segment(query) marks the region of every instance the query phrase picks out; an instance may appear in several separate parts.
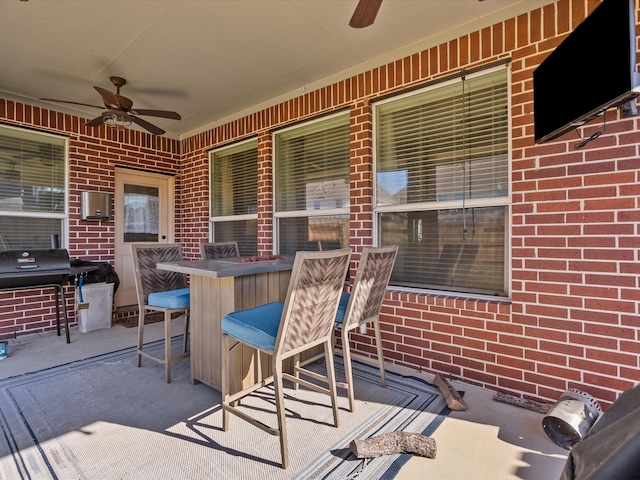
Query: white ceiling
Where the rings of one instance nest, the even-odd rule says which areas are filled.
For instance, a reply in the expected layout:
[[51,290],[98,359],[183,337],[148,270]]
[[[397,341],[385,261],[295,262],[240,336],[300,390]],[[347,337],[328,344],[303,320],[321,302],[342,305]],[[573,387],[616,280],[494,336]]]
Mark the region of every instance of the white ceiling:
[[548,0],[384,0],[373,27],[354,29],[347,25],[358,0],[0,0],[0,96],[90,118],[98,116],[102,111],[88,107],[42,102],[37,98],[53,98],[101,106],[101,97],[91,86],[100,86],[115,91],[108,78],[113,75],[124,77],[128,81],[120,93],[134,101],[134,108],[178,111],[183,116],[180,121],[145,116],[141,117],[167,130],[168,137],[177,138],[190,135],[256,110],[256,106],[265,107],[459,36],[553,2]]

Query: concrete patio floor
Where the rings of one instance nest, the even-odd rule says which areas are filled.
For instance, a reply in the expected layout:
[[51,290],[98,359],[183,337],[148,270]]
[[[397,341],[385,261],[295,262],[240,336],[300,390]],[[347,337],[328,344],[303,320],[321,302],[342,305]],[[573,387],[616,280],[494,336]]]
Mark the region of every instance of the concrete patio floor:
[[[437,454],[435,460],[413,456],[396,477],[401,480],[436,479],[441,480],[497,480],[508,479],[551,480],[560,477],[568,452],[554,444],[546,435],[541,426],[542,414],[494,400],[494,392],[468,384],[454,381],[452,386],[465,392],[464,399],[469,408],[465,411],[452,412],[433,435],[437,445]],[[8,357],[0,362],[0,379],[11,377],[134,346],[136,342],[137,329],[115,325],[110,328],[81,333],[75,328],[71,328],[71,343],[66,345],[64,333],[58,338],[54,332],[28,335],[9,340]],[[163,335],[162,322],[145,326],[145,342],[161,339]],[[430,382],[434,376],[420,373],[388,364],[388,369],[399,373],[417,376]],[[176,324],[175,334],[181,334]]]

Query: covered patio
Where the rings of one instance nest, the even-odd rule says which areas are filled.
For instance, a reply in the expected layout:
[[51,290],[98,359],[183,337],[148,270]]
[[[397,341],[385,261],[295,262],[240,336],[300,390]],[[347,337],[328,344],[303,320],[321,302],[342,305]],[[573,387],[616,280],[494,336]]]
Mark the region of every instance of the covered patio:
[[[510,3],[516,10],[498,8],[499,16],[477,15],[463,25],[432,37],[412,21],[421,41],[361,64],[350,55],[342,73],[308,84],[294,77],[266,99],[241,94],[242,104],[216,103],[223,115],[202,117],[192,112],[189,121],[159,120],[169,133],[161,137],[140,129],[85,125],[92,118],[87,112],[39,99],[46,95],[95,104],[93,84],[110,87],[107,73],[131,76],[108,68],[69,80],[55,64],[57,91],[40,91],[24,75],[14,75],[12,85],[0,84],[0,128],[7,138],[40,137],[26,152],[6,148],[1,170],[7,190],[0,214],[3,248],[22,248],[21,242],[49,243],[50,234],[57,234],[71,257],[112,263],[123,279],[129,277],[130,259],[121,232],[127,179],[159,181],[167,194],[165,231],[128,233],[181,244],[187,259],[199,259],[201,242],[240,239],[247,255],[290,254],[304,249],[352,248],[351,273],[355,272],[364,246],[401,245],[396,277],[386,292],[381,318],[383,348],[387,369],[431,379],[436,372],[448,376],[464,394],[470,410],[452,413],[434,433],[439,446],[436,460],[414,458],[403,468],[399,478],[422,478],[428,473],[437,478],[557,478],[567,455],[543,434],[540,414],[494,401],[494,392],[505,392],[527,400],[553,402],[570,387],[588,392],[606,408],[640,380],[639,200],[638,119],[614,108],[604,112],[605,134],[595,122],[581,126],[578,134],[595,140],[582,149],[574,148],[583,140],[572,131],[548,144],[534,144],[533,71],[600,2],[591,0],[463,2],[474,11]],[[0,363],[0,378],[12,377],[135,345],[135,330],[117,326],[80,335],[76,329],[75,288],[65,285],[72,335],[70,345],[52,337],[55,321],[54,301],[44,294],[0,293],[0,340],[8,339],[10,356]],[[30,1],[12,4],[24,16],[9,31],[7,65],[36,65],[47,55],[30,56],[22,37],[53,43],[30,32],[30,9],[66,3]],[[81,198],[87,191],[110,195],[113,218],[83,219]],[[182,19],[187,26],[198,20],[178,2],[165,2],[162,19]],[[152,39],[142,44],[142,59],[158,39],[176,46],[162,23],[156,21]],[[354,351],[366,359],[373,356],[371,333],[354,335]],[[291,0],[285,6],[309,5],[328,22],[336,21],[325,5],[352,2],[311,2]],[[111,32],[109,18],[135,20],[113,9],[110,2],[83,2],[83,7],[98,5],[107,12],[105,32]],[[151,107],[180,110],[180,103],[159,103],[140,89],[130,94]],[[306,155],[300,145],[338,145],[339,155]],[[193,76],[209,92],[219,92],[215,71]],[[478,102],[472,129],[466,129],[467,93]],[[153,64],[176,73],[164,55],[155,62],[130,62],[143,70]],[[136,315],[125,300],[115,314],[120,319]],[[198,60],[209,59],[221,43],[210,43]],[[252,13],[249,3],[265,8],[264,2],[242,2],[245,17]],[[165,85],[164,93],[178,102],[174,85]],[[68,43],[86,51],[85,44],[72,35]],[[381,23],[387,35],[394,35],[394,25]],[[139,86],[150,77],[136,69]],[[450,2],[434,2],[447,15]],[[136,11],[143,16],[146,2],[137,2]],[[148,184],[129,194],[146,195]],[[196,29],[190,29],[191,38],[200,47]],[[637,2],[632,2],[635,24],[639,13]],[[135,215],[136,230],[147,222]],[[433,2],[406,2],[416,8]],[[162,327],[150,325],[150,338]],[[487,137],[497,141],[488,147],[482,142]],[[120,54],[126,47],[108,44]],[[471,142],[470,130],[481,132]]]
[[[465,411],[452,412],[436,430],[432,436],[437,442],[437,454],[435,459],[413,456],[402,468],[395,478],[402,480],[415,480],[419,478],[457,479],[513,479],[544,480],[559,478],[568,452],[555,445],[545,434],[541,425],[543,414],[494,400],[495,392],[466,383],[453,381],[455,388],[464,392],[464,398],[469,408]],[[80,333],[74,327],[71,331],[72,343],[67,345],[52,332],[22,336],[9,342],[9,355],[0,365],[0,380],[33,372],[135,346],[136,342],[136,329],[116,324],[110,328]],[[162,323],[155,323],[146,326],[149,343],[163,338]],[[419,373],[387,364],[388,371],[417,376],[431,382],[433,375]],[[157,375],[159,388],[168,388],[163,379],[162,368],[156,368],[150,362],[144,364],[142,369],[156,369],[156,373],[147,371],[145,375]],[[118,452],[102,452],[118,462]],[[154,403],[151,397],[146,408],[153,409]],[[236,457],[229,455],[227,460],[234,463]],[[135,355],[132,351],[132,362]]]

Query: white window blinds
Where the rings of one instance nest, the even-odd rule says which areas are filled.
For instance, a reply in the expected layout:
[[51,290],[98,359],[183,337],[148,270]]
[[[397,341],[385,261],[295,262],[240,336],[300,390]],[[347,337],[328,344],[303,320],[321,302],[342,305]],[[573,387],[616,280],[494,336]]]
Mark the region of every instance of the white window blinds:
[[275,134],[276,163],[275,192],[275,207],[277,212],[284,212],[341,208],[348,208],[349,204],[349,114],[342,114],[338,116],[322,120]]
[[248,214],[257,212],[257,139],[220,150],[213,151],[211,155],[211,185],[212,189],[211,204],[211,215],[215,217]]
[[509,198],[509,132],[507,72],[506,68],[379,103],[375,111],[376,147],[376,206],[379,240],[382,245],[397,244],[400,248],[391,280],[392,285],[505,296],[507,292],[507,261]]
[[506,70],[466,80],[380,105],[377,110],[377,205],[437,202],[508,195],[508,93],[506,81]]
[[52,243],[51,235],[55,235],[61,240],[63,233],[63,222],[66,217],[66,139],[52,135],[8,127],[0,126],[0,248],[7,249],[30,248],[49,248]]
[[240,256],[251,256],[257,254],[257,190],[258,186],[257,171],[258,143],[256,139],[247,141],[213,151],[210,158],[210,181],[211,189],[210,200],[212,235],[212,241],[217,242],[237,241]]

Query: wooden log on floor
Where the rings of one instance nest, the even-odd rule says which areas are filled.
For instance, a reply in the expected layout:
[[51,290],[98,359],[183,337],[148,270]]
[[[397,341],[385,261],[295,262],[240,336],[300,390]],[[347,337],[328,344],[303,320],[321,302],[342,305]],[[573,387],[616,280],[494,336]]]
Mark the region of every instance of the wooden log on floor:
[[456,389],[440,374],[436,374],[434,378],[434,383],[441,392],[445,398],[448,407],[452,410],[459,411],[466,410],[468,407]]
[[437,449],[435,439],[420,434],[407,432],[390,432],[366,439],[358,440],[353,440],[350,445],[350,449],[357,458],[373,458],[385,455],[404,453],[410,453],[424,457],[431,458],[435,458]]
[[497,392],[494,397],[495,400],[501,402],[511,404],[523,408],[537,412],[543,414],[547,414],[554,404],[548,403],[543,403],[508,394],[501,392]]

